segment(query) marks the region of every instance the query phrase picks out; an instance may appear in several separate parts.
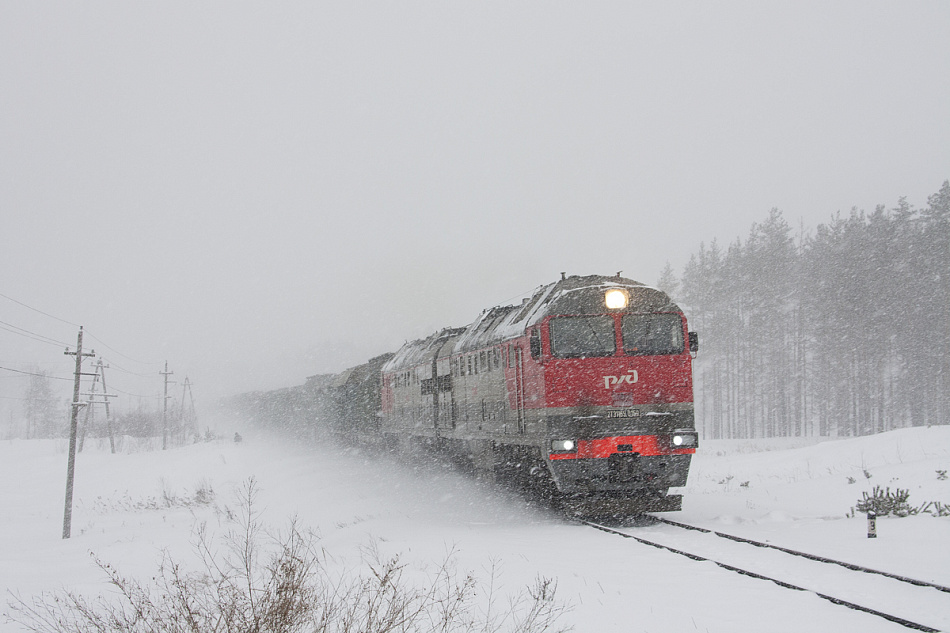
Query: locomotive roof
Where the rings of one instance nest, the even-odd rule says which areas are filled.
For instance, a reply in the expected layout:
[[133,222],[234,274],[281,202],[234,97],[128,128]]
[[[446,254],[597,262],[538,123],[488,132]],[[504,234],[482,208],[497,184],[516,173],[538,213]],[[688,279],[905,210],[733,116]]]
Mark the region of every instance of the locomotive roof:
[[433,358],[482,348],[523,335],[526,330],[550,315],[599,313],[604,311],[591,306],[602,306],[604,290],[611,287],[622,287],[629,293],[630,301],[624,312],[680,312],[679,307],[662,291],[635,281],[617,276],[571,276],[541,287],[519,305],[498,306],[484,311],[473,323],[464,328],[448,328],[422,339],[407,343],[383,366],[383,371],[396,371],[431,362]]

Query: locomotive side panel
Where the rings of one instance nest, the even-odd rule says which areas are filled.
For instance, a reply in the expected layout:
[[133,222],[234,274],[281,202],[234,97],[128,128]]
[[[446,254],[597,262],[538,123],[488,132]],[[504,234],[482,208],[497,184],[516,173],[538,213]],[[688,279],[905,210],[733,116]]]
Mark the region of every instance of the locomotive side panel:
[[456,401],[458,422],[453,437],[488,437],[505,434],[507,418],[504,406],[505,393],[503,373],[499,347],[491,347],[471,351],[447,358],[452,364],[454,390],[453,394]]

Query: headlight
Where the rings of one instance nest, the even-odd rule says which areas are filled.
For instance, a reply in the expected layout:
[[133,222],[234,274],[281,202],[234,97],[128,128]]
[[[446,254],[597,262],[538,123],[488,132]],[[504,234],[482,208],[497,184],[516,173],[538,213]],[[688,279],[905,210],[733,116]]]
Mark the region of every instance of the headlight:
[[611,289],[606,291],[605,296],[605,304],[608,309],[614,310],[626,308],[628,304],[629,298],[626,291],[619,289]]
[[689,432],[691,433],[673,433],[671,440],[673,446],[681,448],[692,448],[697,446],[698,442],[698,438],[695,433]]
[[576,442],[573,440],[553,440],[551,443],[551,448],[552,452],[573,452],[576,448]]

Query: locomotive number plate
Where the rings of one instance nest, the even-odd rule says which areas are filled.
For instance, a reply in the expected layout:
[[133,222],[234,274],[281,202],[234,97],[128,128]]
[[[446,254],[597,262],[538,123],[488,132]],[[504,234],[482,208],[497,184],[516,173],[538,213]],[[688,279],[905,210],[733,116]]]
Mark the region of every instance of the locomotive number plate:
[[608,409],[606,413],[606,418],[636,418],[640,417],[640,410],[632,408],[625,408],[621,409]]

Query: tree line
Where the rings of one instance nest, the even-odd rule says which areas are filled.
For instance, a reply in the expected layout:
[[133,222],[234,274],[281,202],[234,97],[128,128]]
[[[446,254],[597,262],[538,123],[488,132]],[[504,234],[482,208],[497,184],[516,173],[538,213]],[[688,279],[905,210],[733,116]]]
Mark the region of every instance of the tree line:
[[[69,431],[71,398],[60,397],[52,386],[53,375],[44,370],[35,369],[29,375],[29,383],[23,392],[23,417],[16,422],[12,421],[3,435],[5,439],[43,439],[68,437]],[[136,409],[119,413],[113,412],[112,427],[114,434],[135,437],[153,437],[162,435],[164,425],[162,411],[154,406],[147,406],[140,402]],[[83,406],[79,414],[80,433],[93,437],[108,437],[107,421],[102,408],[102,401]],[[171,427],[175,433],[182,433],[183,421],[179,406],[172,406]],[[97,410],[90,415],[87,411],[87,406],[94,406]],[[190,419],[183,422],[193,425],[194,421]]]
[[927,208],[914,208],[903,198],[891,210],[879,205],[871,214],[854,209],[846,216],[839,213],[813,231],[792,228],[775,208],[764,221],[753,225],[747,238],[722,248],[715,242],[701,245],[679,277],[668,264],[657,285],[678,299],[703,343],[694,365],[697,424],[707,438],[737,438],[791,436],[865,435],[903,427],[950,423],[950,357],[946,348],[950,338],[950,184],[949,180],[929,198]]

